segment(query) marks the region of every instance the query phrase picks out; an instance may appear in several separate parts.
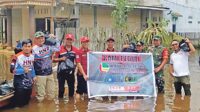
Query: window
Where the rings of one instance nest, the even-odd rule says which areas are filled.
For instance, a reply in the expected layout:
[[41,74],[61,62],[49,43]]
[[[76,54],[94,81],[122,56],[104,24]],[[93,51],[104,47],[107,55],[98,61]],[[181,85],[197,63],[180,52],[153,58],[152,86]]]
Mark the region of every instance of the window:
[[188,16],[188,19],[193,19],[193,17],[192,16]]
[[157,17],[153,17],[153,22],[157,22]]
[[189,24],[192,24],[192,21],[188,21]]

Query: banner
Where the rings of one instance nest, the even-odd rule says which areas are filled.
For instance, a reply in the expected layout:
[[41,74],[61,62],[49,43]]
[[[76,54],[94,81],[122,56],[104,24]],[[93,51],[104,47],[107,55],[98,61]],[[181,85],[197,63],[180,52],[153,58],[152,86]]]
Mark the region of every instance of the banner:
[[153,69],[154,71],[153,58],[151,53],[135,53],[113,52],[89,52],[88,55],[88,64],[87,69],[89,78],[87,82],[89,98],[99,96],[147,96],[154,97],[156,96],[155,79]]

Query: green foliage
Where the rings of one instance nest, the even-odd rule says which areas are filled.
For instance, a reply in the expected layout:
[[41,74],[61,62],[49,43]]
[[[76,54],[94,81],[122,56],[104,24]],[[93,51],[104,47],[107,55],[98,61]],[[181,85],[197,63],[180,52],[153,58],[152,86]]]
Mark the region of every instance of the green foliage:
[[183,38],[182,37],[174,33],[169,33],[171,32],[166,31],[165,27],[167,26],[169,21],[165,20],[163,20],[159,23],[154,23],[153,21],[149,20],[148,21],[148,28],[143,31],[139,34],[137,39],[140,40],[145,41],[143,42],[147,45],[151,45],[152,43],[152,39],[154,35],[158,35],[162,38],[161,39],[163,46],[168,47],[169,47],[172,40],[175,39],[179,40]]
[[126,30],[128,25],[127,24],[128,12],[132,10],[133,9],[135,5],[134,3],[130,3],[129,0],[112,0],[116,2],[112,2],[111,0],[108,1],[115,5],[115,11],[114,9],[111,15],[113,18],[113,20],[115,28],[122,30],[120,31]]

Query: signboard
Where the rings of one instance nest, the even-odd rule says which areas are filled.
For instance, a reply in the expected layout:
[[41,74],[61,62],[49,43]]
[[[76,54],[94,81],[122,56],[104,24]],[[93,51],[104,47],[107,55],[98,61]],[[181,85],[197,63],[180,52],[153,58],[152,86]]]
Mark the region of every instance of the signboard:
[[134,53],[114,52],[89,52],[88,55],[88,70],[88,76],[89,78],[87,82],[89,98],[99,96],[147,96],[154,97],[156,96],[155,79],[153,70],[154,70],[153,62],[153,58],[151,53]]

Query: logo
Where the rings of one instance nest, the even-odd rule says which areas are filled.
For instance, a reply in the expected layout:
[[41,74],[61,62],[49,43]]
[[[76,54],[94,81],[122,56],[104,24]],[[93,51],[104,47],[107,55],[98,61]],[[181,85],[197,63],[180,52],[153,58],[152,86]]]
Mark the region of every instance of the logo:
[[109,69],[109,64],[107,63],[101,63],[100,66],[100,71],[103,72],[108,72],[110,68]]
[[138,81],[138,77],[134,76],[136,77],[130,76],[125,76],[125,82],[129,82],[134,83]]

